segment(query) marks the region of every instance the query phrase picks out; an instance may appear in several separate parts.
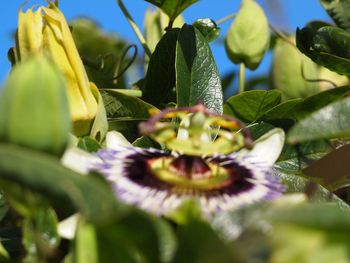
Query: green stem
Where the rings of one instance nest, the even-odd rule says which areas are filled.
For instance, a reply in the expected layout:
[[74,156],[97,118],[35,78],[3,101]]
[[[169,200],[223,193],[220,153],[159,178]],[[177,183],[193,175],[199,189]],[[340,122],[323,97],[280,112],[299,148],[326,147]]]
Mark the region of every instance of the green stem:
[[275,27],[273,25],[269,24],[270,29],[280,38],[286,42],[287,43],[293,46],[293,47],[297,47],[296,46],[293,42],[294,41],[289,40],[291,39]]
[[240,93],[244,92],[245,88],[244,85],[245,87],[245,65],[244,63],[240,63],[239,78],[239,89],[238,93]]
[[234,13],[229,15],[228,15],[216,21],[215,23],[218,25],[229,20],[233,18],[238,14]]
[[134,31],[143,48],[145,52],[148,57],[151,57],[151,53],[152,54],[140,30],[132,18],[130,14],[123,3],[122,0],[117,0],[117,3],[127,20]]
[[113,91],[121,93],[129,96],[138,97],[142,97],[142,92],[141,90],[127,89],[101,89],[99,90],[106,91],[110,91],[114,92]]

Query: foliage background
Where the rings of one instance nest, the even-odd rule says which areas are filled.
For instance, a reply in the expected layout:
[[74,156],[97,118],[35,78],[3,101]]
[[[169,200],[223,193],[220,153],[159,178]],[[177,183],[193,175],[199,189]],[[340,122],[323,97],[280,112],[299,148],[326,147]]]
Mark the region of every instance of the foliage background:
[[[75,18],[82,15],[89,17],[98,23],[102,28],[108,32],[113,32],[126,39],[129,43],[140,45],[129,25],[116,4],[115,0],[60,0],[60,8],[68,20]],[[270,22],[277,28],[290,32],[294,32],[297,27],[302,27],[308,22],[312,20],[318,19],[326,21],[330,21],[329,17],[321,6],[318,0],[309,0],[305,1],[297,0],[259,0],[258,2],[261,4],[268,16]],[[204,18],[208,17],[217,20],[238,10],[240,1],[234,0],[223,0],[215,1],[220,4],[213,4],[213,0],[202,0],[185,10],[184,15],[186,21],[190,23],[194,22],[198,18]],[[8,49],[13,43],[12,35],[17,26],[17,13],[20,6],[25,0],[2,0],[2,13],[0,17],[0,57],[6,58]],[[212,51],[220,72],[223,75],[235,67],[226,56],[222,39],[218,39],[211,44]],[[144,11],[151,5],[146,2],[141,0],[129,0],[125,2],[137,24],[142,27]],[[248,79],[253,74],[260,75],[268,72],[271,59],[271,55],[266,55],[263,62],[255,72],[247,72]],[[0,83],[3,82],[10,68],[10,63],[4,59],[0,63]],[[231,20],[220,25],[223,32],[227,32]],[[28,7],[35,3],[40,4],[45,4],[45,1],[29,1],[27,5]],[[137,80],[139,76],[131,76],[130,82]],[[141,46],[138,50],[142,51]],[[224,37],[223,33],[220,37]]]

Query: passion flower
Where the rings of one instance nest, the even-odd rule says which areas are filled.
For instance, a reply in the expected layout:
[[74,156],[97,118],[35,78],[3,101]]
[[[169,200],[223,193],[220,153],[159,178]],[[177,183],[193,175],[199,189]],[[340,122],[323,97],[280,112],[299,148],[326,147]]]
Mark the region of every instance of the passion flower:
[[[263,136],[251,146],[251,150],[244,148],[242,142],[250,141],[247,131],[242,135],[236,131],[245,129],[242,124],[228,116],[222,116],[209,112],[202,104],[194,107],[166,110],[158,114],[145,123],[141,125],[141,129],[159,142],[165,144],[170,151],[152,149],[144,149],[125,144],[124,138],[119,145],[118,139],[121,135],[115,132],[107,136],[107,149],[99,151],[97,155],[104,161],[98,162],[92,168],[105,176],[112,184],[118,199],[159,215],[165,215],[170,213],[180,206],[184,201],[191,200],[197,201],[207,218],[217,212],[232,210],[261,201],[273,199],[281,195],[285,188],[280,182],[278,178],[272,175],[271,167],[280,154],[284,140],[284,134],[282,130],[278,129],[273,130]],[[164,118],[174,117],[180,120],[179,122],[163,122]],[[181,136],[173,136],[173,127],[179,128]],[[213,124],[221,124],[220,130],[211,128]],[[240,151],[225,153],[230,149],[236,149],[241,147]],[[211,131],[215,131],[215,140],[211,140]],[[203,151],[211,149],[207,154]],[[222,140],[218,145],[217,140]],[[179,144],[183,144],[182,149]]]

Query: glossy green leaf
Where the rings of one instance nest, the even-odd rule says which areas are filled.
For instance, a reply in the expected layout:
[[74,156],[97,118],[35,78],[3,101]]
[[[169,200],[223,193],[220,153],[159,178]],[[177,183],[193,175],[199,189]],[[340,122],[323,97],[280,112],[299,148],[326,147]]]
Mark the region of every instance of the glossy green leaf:
[[151,3],[160,8],[164,13],[168,15],[169,19],[172,21],[188,7],[193,4],[200,0],[146,0],[146,1]]
[[224,105],[224,113],[231,116],[234,116],[247,123],[253,122],[257,120],[264,114],[271,109],[280,103],[281,99],[281,95],[279,91],[271,90],[272,91],[255,90],[253,91],[248,91],[234,96],[228,99]]
[[319,93],[309,97],[305,99],[296,106],[290,114],[292,114],[295,119],[299,120],[320,109],[326,106],[331,103],[336,101],[342,98],[350,91],[350,87],[348,86],[343,86],[345,87],[341,87],[328,90]]
[[203,18],[205,19],[198,19],[192,24],[195,28],[199,30],[208,42],[210,42],[214,40],[218,37],[220,33],[220,29],[217,25],[212,19],[208,18]]
[[[85,217],[89,221],[98,223],[107,221],[125,211],[125,208],[116,201],[114,194],[106,182],[96,176],[83,176],[72,171],[62,166],[57,159],[41,153],[10,145],[1,144],[0,151],[0,180],[10,183],[41,194],[45,196],[55,204],[59,206],[64,204],[64,207],[80,211]],[[7,188],[9,194],[11,189]]]
[[287,139],[288,143],[298,143],[313,140],[320,139],[350,137],[350,122],[349,118],[350,114],[350,98],[345,98],[345,99],[335,102],[313,113],[304,119],[299,122],[292,128],[288,134]]
[[282,171],[283,173],[288,174],[300,174],[302,169],[303,169],[311,162],[319,159],[328,153],[333,149],[329,143],[329,142],[321,140],[322,141],[308,142],[297,146],[285,145],[279,158],[275,165],[275,167]]
[[348,87],[340,87],[338,88],[332,89],[321,92],[306,98],[305,100],[299,99],[295,99],[289,100],[274,107],[261,116],[259,120],[270,121],[281,119],[288,119],[299,120],[324,107],[333,102],[342,98],[349,92],[350,88]]
[[316,30],[311,27],[306,27],[302,29],[297,29],[296,38],[297,36],[297,46],[299,50],[312,59],[314,62],[340,74],[350,76],[350,57],[347,51],[350,47],[350,33],[334,26],[325,26]]
[[122,119],[148,119],[150,116],[149,110],[157,110],[155,107],[149,104],[138,98],[131,96],[129,96],[113,90],[101,90],[102,95],[106,109],[107,116],[109,120]]
[[179,29],[171,29],[164,35],[156,47],[154,52],[151,57],[146,75],[145,86],[143,90],[142,99],[147,102],[157,107],[164,108],[167,103],[171,102],[175,102],[175,58],[176,46],[177,38],[179,33]]
[[[311,202],[318,203],[332,203],[340,208],[345,211],[350,211],[350,206],[346,203],[336,195],[332,193],[324,187],[316,183],[305,177],[291,174],[286,174],[279,172],[276,175],[280,177],[285,185],[287,185],[287,193],[300,193],[309,192],[309,197]],[[309,190],[311,187],[311,191]]]
[[262,8],[253,0],[243,0],[241,8],[227,33],[225,45],[228,56],[233,63],[244,63],[249,68],[253,70],[257,68],[269,46],[270,37],[268,21]]
[[298,105],[304,100],[300,99],[293,99],[286,101],[272,108],[264,113],[260,118],[260,120],[265,120],[263,121],[270,122],[276,120],[290,119],[294,119],[292,114],[291,116],[292,111],[293,112],[297,105]]
[[348,31],[350,31],[350,15],[348,11],[349,9],[350,11],[350,1],[348,0],[319,0],[322,5],[338,26]]
[[177,102],[179,107],[196,105],[200,101],[210,110],[221,114],[223,110],[223,97],[220,76],[216,65],[209,46],[203,35],[195,28],[193,26],[185,24],[181,29],[178,38],[176,48],[176,80]]
[[[274,55],[272,67],[272,79],[274,88],[281,90],[284,100],[299,98],[304,98],[314,94],[320,91],[320,86],[318,82],[311,82],[306,80],[315,80],[319,78],[319,70],[317,65],[299,51],[294,45],[281,39],[278,39],[274,51]],[[290,42],[294,42],[294,38],[290,37]]]

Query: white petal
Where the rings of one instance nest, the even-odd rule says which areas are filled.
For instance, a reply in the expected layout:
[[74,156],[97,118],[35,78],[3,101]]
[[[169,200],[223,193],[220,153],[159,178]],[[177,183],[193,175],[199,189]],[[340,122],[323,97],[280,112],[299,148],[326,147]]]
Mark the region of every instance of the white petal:
[[106,146],[108,149],[112,149],[117,150],[121,148],[119,147],[129,147],[133,145],[119,132],[115,131],[111,131],[107,133],[106,138]]
[[59,223],[57,227],[58,233],[63,238],[71,240],[74,239],[77,226],[79,219],[79,214],[75,214],[67,218],[60,222]]
[[66,167],[74,171],[84,175],[89,173],[89,169],[91,168],[91,165],[96,164],[101,162],[103,161],[99,158],[83,150],[76,147],[69,147],[65,152],[61,159],[61,163]]
[[253,149],[249,150],[245,149],[241,150],[238,154],[243,155],[249,154],[256,162],[263,162],[268,165],[272,166],[278,158],[282,150],[284,144],[285,138],[285,134],[283,130],[279,128],[275,128],[265,134],[255,141]]

